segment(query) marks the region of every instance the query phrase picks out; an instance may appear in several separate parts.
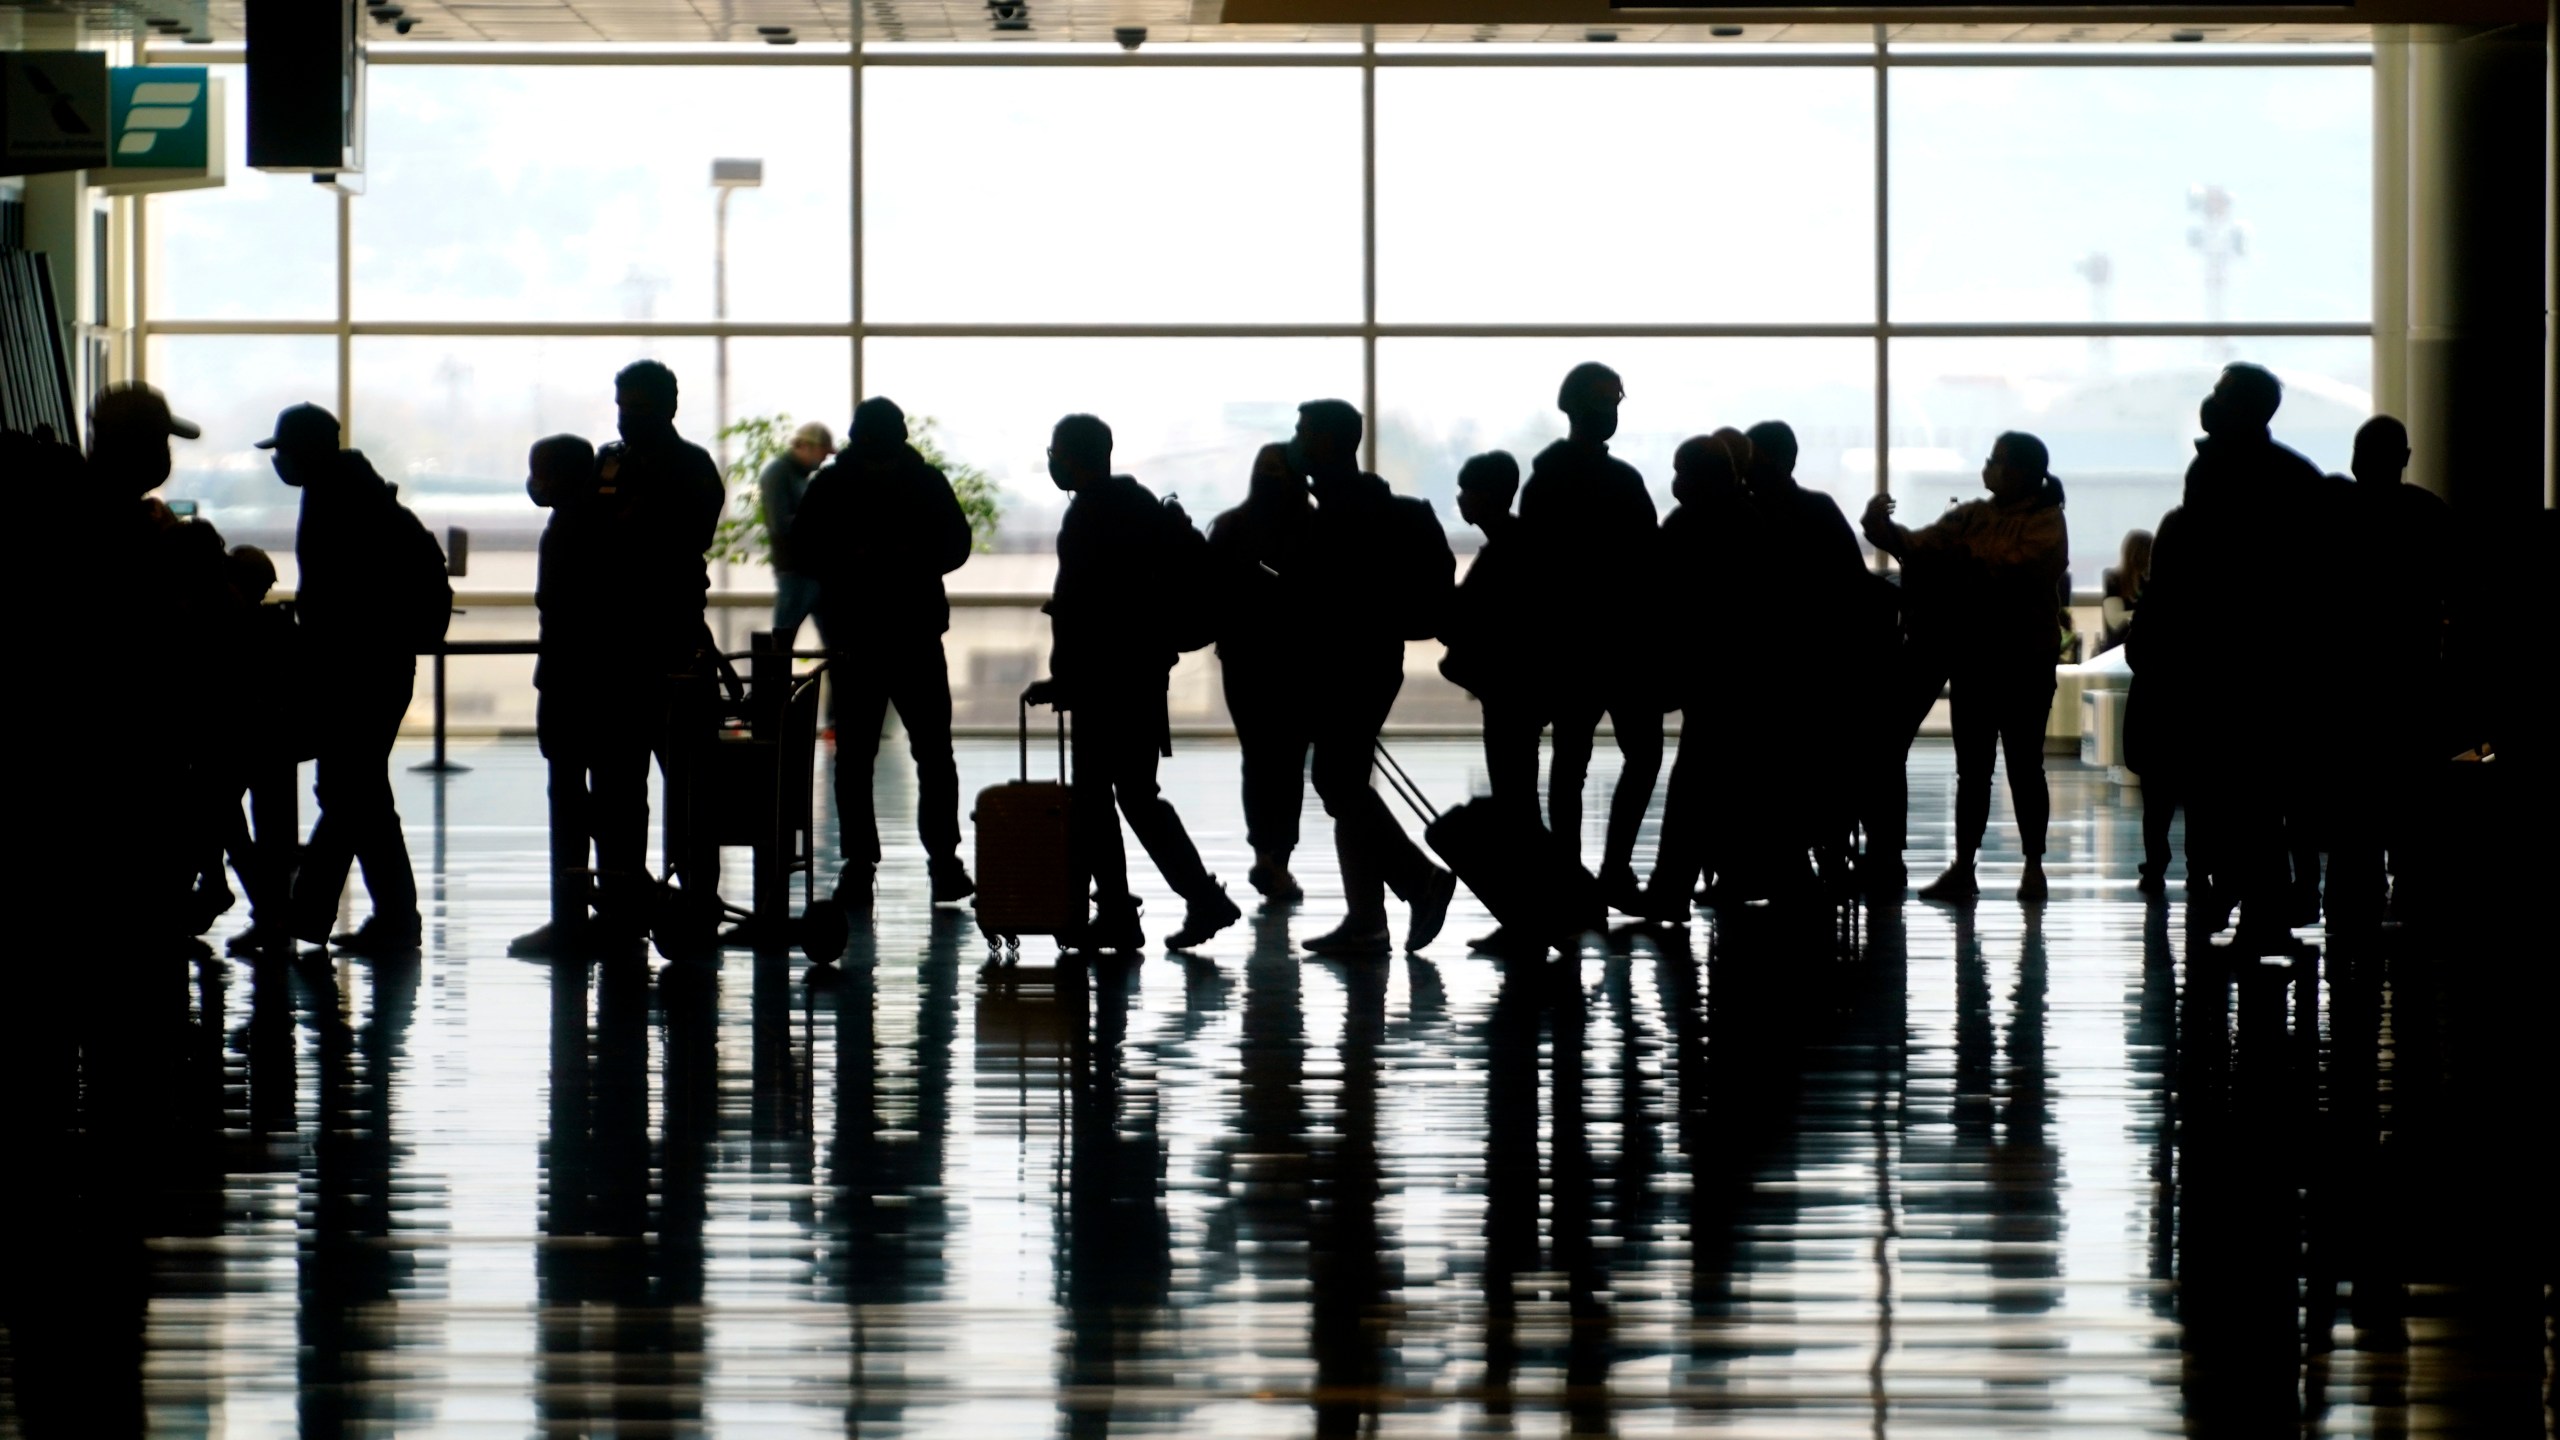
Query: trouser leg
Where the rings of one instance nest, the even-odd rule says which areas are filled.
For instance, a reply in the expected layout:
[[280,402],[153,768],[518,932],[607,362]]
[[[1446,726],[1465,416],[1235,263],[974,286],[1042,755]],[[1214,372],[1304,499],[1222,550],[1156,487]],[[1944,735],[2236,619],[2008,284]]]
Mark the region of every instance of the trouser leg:
[[1158,783],[1159,742],[1168,728],[1164,695],[1134,698],[1120,713],[1117,738],[1112,748],[1113,792],[1130,829],[1171,888],[1188,903],[1206,900],[1216,888],[1174,807],[1162,797]]
[[837,651],[831,660],[830,673],[835,677],[833,717],[836,737],[834,791],[841,849],[847,868],[877,866],[881,853],[875,817],[873,779],[880,738],[889,703],[888,694],[875,665],[852,652]]
[[1631,869],[1634,849],[1662,767],[1664,743],[1664,713],[1656,702],[1636,700],[1612,704],[1609,713],[1623,765],[1612,796],[1603,862],[1604,873]]
[[2043,744],[2053,696],[2050,674],[2024,676],[2006,693],[2001,724],[2001,740],[2009,787],[2019,827],[2022,854],[2030,860],[2040,860],[2046,852],[2051,799],[2044,769]]
[[1871,863],[1899,867],[1908,842],[1909,804],[1907,765],[1911,744],[1947,684],[1946,668],[1931,649],[1906,647],[1899,651],[1893,673],[1877,688],[1879,713],[1873,732],[1873,752],[1865,758],[1870,767],[1861,817],[1866,834],[1866,853]]
[[775,574],[776,600],[771,629],[781,649],[788,651],[794,647],[799,629],[812,613],[817,591],[817,582],[810,577],[788,572],[779,572]]
[[414,682],[414,661],[395,682],[388,682],[370,718],[372,728],[366,753],[371,757],[358,773],[363,786],[362,823],[355,837],[355,858],[361,869],[374,915],[393,923],[414,923],[418,917],[418,899],[413,866],[396,806],[389,774],[390,756],[410,703]]
[[662,725],[654,743],[662,780],[662,824],[665,853],[686,902],[688,923],[715,924],[718,913],[719,853],[712,817],[716,797],[707,791],[711,746],[717,742],[718,720],[710,676],[688,674],[667,686]]
[[[570,743],[562,785],[574,812],[583,812],[583,828],[557,844],[584,859],[587,835],[592,835],[596,870],[595,907],[598,920],[635,936],[646,930],[651,883],[647,870],[647,834],[650,817],[648,786],[651,748],[643,714],[592,715],[584,732]],[[584,908],[577,903],[569,908],[574,915]]]
[[1230,715],[1237,728],[1242,770],[1241,785],[1248,843],[1257,854],[1292,851],[1299,841],[1309,740],[1302,705],[1256,668],[1258,662],[1247,660],[1226,667],[1222,678]]
[[919,837],[930,861],[939,864],[957,863],[960,840],[957,772],[952,737],[952,705],[944,646],[937,635],[903,659],[893,683],[892,698],[908,736],[909,748],[918,776],[917,809]]
[[1548,826],[1556,837],[1576,856],[1581,854],[1581,824],[1583,792],[1602,709],[1580,695],[1571,695],[1551,707],[1553,731],[1548,780]]
[[365,695],[341,715],[320,743],[315,782],[318,815],[293,891],[294,933],[314,942],[326,938],[352,867],[361,859],[376,913],[392,923],[416,920],[415,887],[391,792],[388,768],[391,745],[407,703],[407,686],[398,687],[396,710],[387,681],[376,693]]
[[1355,682],[1338,694],[1320,719],[1314,745],[1314,777],[1318,794],[1335,825],[1336,846],[1347,899],[1347,927],[1364,928],[1384,925],[1384,893],[1389,888],[1408,895],[1431,867],[1371,784],[1375,742],[1401,682],[1400,670],[1374,682]]
[[[2165,877],[2171,856],[2170,834],[2178,800],[2175,782],[2166,772],[2142,775],[2140,789],[2144,858],[2141,868],[2145,875]],[[2197,878],[2191,865],[2190,878]]]
[[1496,699],[1483,704],[1483,738],[1490,795],[1497,806],[1522,811],[1533,825],[1539,821],[1537,793],[1541,726],[1534,708],[1519,699]]
[[1108,712],[1099,708],[1089,710],[1079,703],[1075,713],[1070,740],[1073,756],[1069,821],[1074,862],[1079,878],[1079,895],[1089,888],[1098,910],[1106,914],[1133,906],[1115,791],[1115,757],[1122,744]]
[[1671,767],[1655,863],[1648,881],[1649,892],[1656,900],[1685,902],[1707,867],[1705,773],[1712,763],[1706,758],[1709,745],[1703,726],[1684,719],[1683,733]]
[[1979,852],[1987,828],[1992,778],[2000,732],[2000,717],[1989,683],[1963,675],[1956,680],[1951,700],[1951,717],[1957,764],[1956,822],[1956,861],[1959,866],[1970,866]]

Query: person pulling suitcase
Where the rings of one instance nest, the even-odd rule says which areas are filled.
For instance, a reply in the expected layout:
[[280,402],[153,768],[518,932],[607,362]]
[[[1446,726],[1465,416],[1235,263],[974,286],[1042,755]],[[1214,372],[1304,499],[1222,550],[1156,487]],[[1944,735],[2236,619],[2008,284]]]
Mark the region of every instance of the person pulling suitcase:
[[1074,413],[1056,423],[1047,464],[1054,483],[1073,494],[1057,538],[1058,573],[1047,607],[1054,630],[1049,679],[1031,686],[1025,700],[1075,712],[1070,818],[1076,869],[1092,883],[1097,910],[1075,948],[1134,951],[1144,945],[1137,900],[1129,892],[1120,813],[1187,908],[1183,924],[1165,939],[1168,949],[1192,949],[1241,918],[1241,910],[1207,870],[1173,806],[1160,795],[1156,777],[1158,758],[1170,754],[1167,682],[1179,646],[1172,627],[1185,604],[1179,578],[1204,569],[1205,542],[1176,504],[1159,501],[1132,477],[1110,473],[1112,431],[1095,416]]

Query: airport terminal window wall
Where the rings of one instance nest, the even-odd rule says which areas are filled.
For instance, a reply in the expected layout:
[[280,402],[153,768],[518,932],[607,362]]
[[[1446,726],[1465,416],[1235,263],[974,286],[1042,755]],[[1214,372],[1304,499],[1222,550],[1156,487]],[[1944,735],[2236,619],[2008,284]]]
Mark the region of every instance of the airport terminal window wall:
[[[1377,467],[1396,485],[1447,504],[1459,461],[1487,447],[1527,456],[1562,431],[1552,388],[1575,360],[1615,363],[1630,391],[1618,447],[1667,499],[1670,450],[1689,433],[1779,416],[1799,429],[1805,479],[1855,508],[1885,486],[1916,520],[1975,490],[1979,459],[2002,428],[2043,433],[2073,494],[2074,577],[2094,587],[2122,532],[2174,504],[2199,397],[2226,358],[2262,359],[2293,384],[2283,431],[2330,469],[2370,407],[2372,72],[2362,49],[1376,46],[949,47],[753,48],[605,64],[593,53],[385,47],[373,68],[364,195],[246,170],[235,114],[230,187],[146,201],[141,347],[148,376],[210,426],[179,478],[239,533],[285,539],[289,512],[249,441],[289,398],[337,399],[352,433],[430,521],[474,528],[474,591],[527,591],[536,514],[520,498],[522,448],[551,431],[611,434],[611,372],[645,354],[680,371],[689,434],[713,430],[716,353],[726,338],[731,413],[843,420],[859,393],[891,393],[1006,492],[1005,551],[962,572],[962,589],[1038,588],[1059,505],[1041,464],[1048,423],[1075,408],[1114,422],[1123,466],[1205,517],[1241,497],[1255,447],[1286,435],[1298,400],[1335,393],[1371,411]],[[715,293],[714,157],[762,159],[763,184],[729,196],[725,320]],[[765,578],[741,566],[724,583],[754,592]]]

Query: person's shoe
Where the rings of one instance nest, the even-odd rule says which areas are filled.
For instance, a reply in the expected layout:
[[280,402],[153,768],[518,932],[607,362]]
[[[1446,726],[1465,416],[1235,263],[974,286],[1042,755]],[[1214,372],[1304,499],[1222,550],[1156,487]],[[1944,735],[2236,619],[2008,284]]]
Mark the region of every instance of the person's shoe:
[[377,959],[395,959],[416,956],[422,943],[422,926],[417,920],[391,921],[378,914],[370,917],[354,930],[329,937],[328,942],[331,947],[366,958]]
[[284,928],[271,922],[253,922],[249,928],[230,938],[224,946],[225,953],[234,957],[248,957],[289,951],[293,940]]
[[199,886],[190,896],[189,922],[194,926],[194,933],[200,936],[209,932],[222,914],[227,913],[236,903],[237,897],[227,884],[217,883],[210,886]]
[[1979,887],[1974,871],[1970,866],[1952,866],[1936,880],[1918,891],[1919,898],[1939,903],[1962,904],[1971,902],[1979,898]]
[[874,875],[870,866],[848,864],[841,872],[831,898],[849,922],[867,921],[873,915],[875,890]]
[[1860,888],[1867,899],[1874,902],[1901,900],[1908,887],[1908,871],[1898,859],[1871,859],[1859,868]]
[[1607,908],[1630,916],[1643,917],[1646,913],[1645,891],[1629,866],[1617,866],[1605,869],[1598,879],[1603,901]]
[[1286,851],[1259,854],[1247,874],[1248,884],[1269,902],[1276,904],[1292,904],[1304,899],[1304,889],[1287,868]]
[[2139,873],[2137,884],[2138,892],[2153,900],[2165,899],[2167,892],[2167,882],[2163,873],[2146,868]]
[[1406,951],[1419,951],[1431,942],[1443,927],[1457,884],[1454,873],[1432,866],[1423,882],[1419,893],[1409,899],[1410,914],[1405,946]]
[[1468,949],[1472,953],[1507,955],[1525,950],[1530,942],[1506,928],[1498,926],[1495,930],[1468,942]]
[[1070,948],[1090,952],[1131,952],[1142,950],[1146,944],[1140,920],[1140,906],[1134,900],[1125,906],[1114,906],[1098,911],[1092,921],[1085,926]]
[[507,953],[511,958],[545,960],[572,958],[586,952],[587,926],[569,927],[547,923],[534,930],[514,938],[507,946]]
[[1203,944],[1217,933],[1242,918],[1242,911],[1220,886],[1210,896],[1189,903],[1182,925],[1164,940],[1166,948],[1172,950],[1189,950]]
[[2303,928],[2319,924],[2322,918],[2322,902],[2320,888],[2315,884],[2307,887],[2297,887],[2293,894],[2289,914],[2290,925],[2294,928]]
[[975,893],[976,888],[964,865],[956,858],[930,862],[930,885],[931,903],[937,905],[953,904],[965,900]]
[[1640,898],[1640,908],[1633,912],[1645,924],[1664,927],[1685,927],[1691,918],[1692,908],[1688,896],[1661,894],[1649,888]]
[[1331,957],[1362,957],[1385,958],[1390,952],[1390,935],[1382,918],[1371,926],[1347,920],[1333,930],[1302,942],[1302,948],[1311,953]]
[[2040,863],[2030,862],[2023,873],[2017,892],[2017,898],[2023,902],[2038,902],[2048,898],[2049,886],[2045,873]]

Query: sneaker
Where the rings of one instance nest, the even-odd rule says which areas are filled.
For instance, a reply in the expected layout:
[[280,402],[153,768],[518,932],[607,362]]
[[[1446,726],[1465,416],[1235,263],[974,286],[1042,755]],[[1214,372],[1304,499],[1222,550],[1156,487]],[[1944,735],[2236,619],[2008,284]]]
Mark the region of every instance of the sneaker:
[[2043,901],[2048,897],[2049,889],[2047,878],[2041,864],[2031,862],[2025,870],[2017,891],[2017,898],[2023,902]]
[[1284,860],[1259,857],[1249,870],[1247,876],[1249,885],[1269,902],[1277,904],[1296,903],[1304,898],[1303,888],[1287,868]]
[[2164,899],[2167,893],[2167,883],[2164,874],[2146,868],[2140,872],[2137,884],[2138,893],[2155,900]]
[[1642,917],[1646,914],[1647,904],[1644,891],[1630,867],[1618,866],[1605,869],[1598,879],[1603,900],[1608,909],[1632,916]]
[[1917,891],[1920,899],[1942,903],[1963,904],[1972,902],[1979,897],[1979,886],[1973,869],[1967,865],[1952,866],[1936,880]]
[[284,928],[271,922],[253,922],[249,928],[230,938],[224,946],[225,953],[234,957],[246,957],[286,951],[292,946],[292,938]]
[[391,959],[413,957],[419,952],[422,939],[422,925],[415,918],[402,922],[391,921],[378,914],[368,918],[356,930],[327,937],[331,947],[366,958]]
[[974,882],[961,862],[956,858],[932,861],[929,868],[931,903],[937,905],[952,904],[965,900],[976,892]]
[[511,958],[545,960],[566,958],[581,952],[584,936],[581,927],[567,927],[547,923],[534,930],[516,937],[508,943],[507,953]]
[[1548,946],[1506,928],[1501,928],[1468,942],[1469,952],[1507,958],[1543,956]]
[[1409,951],[1420,951],[1442,930],[1457,884],[1456,877],[1449,871],[1432,866],[1418,894],[1409,898],[1410,915],[1405,947]]
[[1347,920],[1333,930],[1304,941],[1301,947],[1311,953],[1331,957],[1363,957],[1384,958],[1390,953],[1390,936],[1382,918],[1372,926]]
[[1114,906],[1100,910],[1066,948],[1094,952],[1131,952],[1142,950],[1146,944],[1140,921],[1140,906],[1133,901],[1124,906]]
[[1190,950],[1205,942],[1217,933],[1242,918],[1241,910],[1220,886],[1207,896],[1189,903],[1182,926],[1165,939],[1165,947],[1172,950]]

